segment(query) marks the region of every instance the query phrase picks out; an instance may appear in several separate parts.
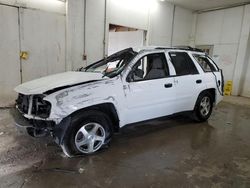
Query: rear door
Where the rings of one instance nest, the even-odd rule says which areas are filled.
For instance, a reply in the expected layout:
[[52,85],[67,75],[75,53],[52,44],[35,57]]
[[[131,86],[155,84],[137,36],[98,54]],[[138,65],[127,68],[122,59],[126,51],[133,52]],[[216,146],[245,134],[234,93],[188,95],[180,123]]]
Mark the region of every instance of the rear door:
[[205,83],[205,79],[204,81],[203,77],[199,72],[196,66],[187,52],[181,51],[172,51],[168,53],[170,61],[171,61],[175,70],[176,74],[174,77],[174,86],[176,90],[176,110],[177,112],[188,111],[193,110],[197,99],[200,92],[206,88]]

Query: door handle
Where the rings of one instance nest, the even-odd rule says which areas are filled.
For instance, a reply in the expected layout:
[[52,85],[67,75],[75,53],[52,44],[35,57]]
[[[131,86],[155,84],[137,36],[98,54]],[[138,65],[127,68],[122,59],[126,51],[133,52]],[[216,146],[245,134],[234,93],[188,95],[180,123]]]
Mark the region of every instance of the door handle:
[[196,80],[197,85],[198,84],[202,83],[202,80]]
[[164,87],[166,88],[170,88],[174,85],[171,83],[167,83],[169,84],[165,84]]

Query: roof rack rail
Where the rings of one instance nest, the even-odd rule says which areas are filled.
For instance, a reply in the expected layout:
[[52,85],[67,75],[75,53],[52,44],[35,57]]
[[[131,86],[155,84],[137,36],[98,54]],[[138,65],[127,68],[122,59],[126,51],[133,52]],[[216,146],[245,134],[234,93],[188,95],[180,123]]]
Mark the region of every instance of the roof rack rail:
[[173,47],[169,48],[159,47],[155,48],[158,49],[174,49],[185,50],[192,51],[201,52],[205,52],[203,50],[196,48],[194,48],[190,46],[175,46]]
[[194,48],[190,46],[175,46],[174,48],[186,49],[187,50],[193,51],[204,52],[203,50],[196,48]]

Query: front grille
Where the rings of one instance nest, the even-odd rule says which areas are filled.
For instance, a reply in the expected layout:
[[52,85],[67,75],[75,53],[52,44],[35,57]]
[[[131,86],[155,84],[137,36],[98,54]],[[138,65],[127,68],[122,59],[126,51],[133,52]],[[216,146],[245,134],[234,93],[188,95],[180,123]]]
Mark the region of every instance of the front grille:
[[17,100],[16,99],[16,104],[19,110],[23,113],[28,114],[29,108],[29,100],[30,96],[21,94],[19,94]]

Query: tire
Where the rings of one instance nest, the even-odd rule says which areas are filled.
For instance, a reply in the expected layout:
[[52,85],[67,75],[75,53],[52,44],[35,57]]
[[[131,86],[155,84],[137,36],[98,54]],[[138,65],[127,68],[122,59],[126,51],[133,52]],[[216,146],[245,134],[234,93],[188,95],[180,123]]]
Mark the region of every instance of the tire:
[[200,122],[202,122],[207,121],[207,120],[211,115],[213,107],[213,97],[210,92],[202,92],[199,96],[196,102],[195,108],[194,109],[193,114],[195,121]]
[[93,111],[87,111],[80,115],[80,114],[75,115],[72,119],[72,123],[65,136],[62,146],[61,146],[65,154],[70,157],[80,155],[87,155],[92,154],[98,151],[109,143],[111,139],[113,131],[112,128],[112,124],[110,118],[105,114],[99,111]]

